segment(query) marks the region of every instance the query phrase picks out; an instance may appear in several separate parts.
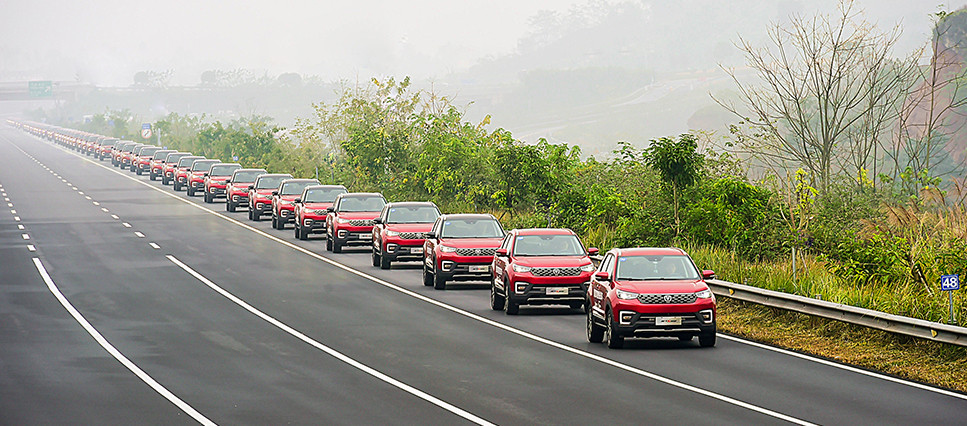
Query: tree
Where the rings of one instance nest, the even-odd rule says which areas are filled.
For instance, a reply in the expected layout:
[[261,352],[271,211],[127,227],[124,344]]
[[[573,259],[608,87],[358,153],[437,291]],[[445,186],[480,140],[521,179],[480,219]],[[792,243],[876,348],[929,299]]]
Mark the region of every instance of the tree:
[[663,184],[671,193],[673,200],[676,234],[680,235],[680,200],[682,191],[696,182],[699,178],[704,156],[697,152],[697,140],[692,134],[681,134],[677,142],[671,138],[664,137],[657,140],[652,140],[650,146],[645,149],[643,158],[644,162],[657,171]]
[[739,47],[764,86],[759,87],[742,83],[734,70],[727,70],[738,88],[741,107],[716,99],[716,101],[752,127],[753,132],[741,138],[750,153],[767,164],[778,169],[805,169],[822,193],[826,193],[833,176],[845,172],[851,177],[875,168],[876,150],[882,133],[894,119],[893,108],[909,87],[915,64],[914,56],[899,61],[892,59],[891,53],[899,35],[898,27],[887,33],[877,32],[873,24],[858,20],[851,0],[841,2],[836,16],[818,15],[810,19],[794,17],[788,27],[777,24],[769,32],[771,47],[759,48],[740,38]]

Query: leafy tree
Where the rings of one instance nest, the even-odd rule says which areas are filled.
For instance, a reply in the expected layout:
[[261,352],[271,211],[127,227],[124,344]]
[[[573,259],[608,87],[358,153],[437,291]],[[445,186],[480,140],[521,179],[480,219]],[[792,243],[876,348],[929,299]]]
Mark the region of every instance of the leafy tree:
[[692,134],[682,134],[677,141],[671,138],[664,137],[657,140],[652,140],[650,146],[645,149],[643,158],[645,163],[657,171],[664,186],[671,192],[673,202],[676,236],[681,232],[679,208],[682,191],[696,182],[699,178],[704,156],[697,152],[697,140]]

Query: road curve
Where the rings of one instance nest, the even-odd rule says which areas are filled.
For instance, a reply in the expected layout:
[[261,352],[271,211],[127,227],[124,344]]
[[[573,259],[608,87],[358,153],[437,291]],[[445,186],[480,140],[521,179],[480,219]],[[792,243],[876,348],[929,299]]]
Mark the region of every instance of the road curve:
[[[222,204],[207,204],[140,176],[119,170],[0,124],[0,376],[0,424],[68,423],[361,424],[605,424],[675,423],[960,424],[967,415],[967,396],[823,362],[724,337],[714,349],[699,348],[697,343],[657,339],[626,344],[627,350],[609,350],[584,339],[584,316],[562,308],[525,308],[515,318],[489,310],[486,286],[456,284],[445,292],[422,286],[419,265],[396,265],[388,272],[371,267],[369,256],[363,252],[327,253],[321,240],[297,241],[291,229],[273,230],[267,221],[252,223],[242,213],[226,213]],[[76,311],[81,321],[55,296],[57,291]],[[103,339],[98,340],[80,323],[85,320]]]

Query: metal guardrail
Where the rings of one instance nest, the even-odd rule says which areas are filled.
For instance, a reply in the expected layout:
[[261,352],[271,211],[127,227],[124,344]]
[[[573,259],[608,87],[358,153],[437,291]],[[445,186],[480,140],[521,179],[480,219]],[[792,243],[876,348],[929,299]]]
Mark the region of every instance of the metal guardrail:
[[835,320],[909,336],[961,346],[967,346],[967,328],[886,313],[817,299],[713,279],[705,281],[716,295],[752,303]]

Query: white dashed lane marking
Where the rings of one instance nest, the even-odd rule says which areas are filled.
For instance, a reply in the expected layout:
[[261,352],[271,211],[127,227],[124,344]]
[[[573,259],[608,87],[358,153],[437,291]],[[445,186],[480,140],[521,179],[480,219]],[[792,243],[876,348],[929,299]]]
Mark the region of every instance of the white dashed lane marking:
[[118,220],[119,218],[119,216],[115,214],[113,214],[111,215],[113,219]]
[[28,243],[27,247],[28,251],[33,252],[37,251],[36,250],[36,247],[33,245],[29,245]]
[[157,244],[153,242],[152,242],[148,245],[150,246],[154,249],[160,249],[161,247]]
[[130,228],[132,227],[129,223],[125,222],[121,224],[123,225],[121,226],[124,226],[126,228]]
[[135,232],[134,234],[139,238],[145,238],[145,235],[143,233],[139,232]]
[[30,238],[29,234],[24,233],[25,234],[22,234],[23,241],[24,240],[29,240]]

